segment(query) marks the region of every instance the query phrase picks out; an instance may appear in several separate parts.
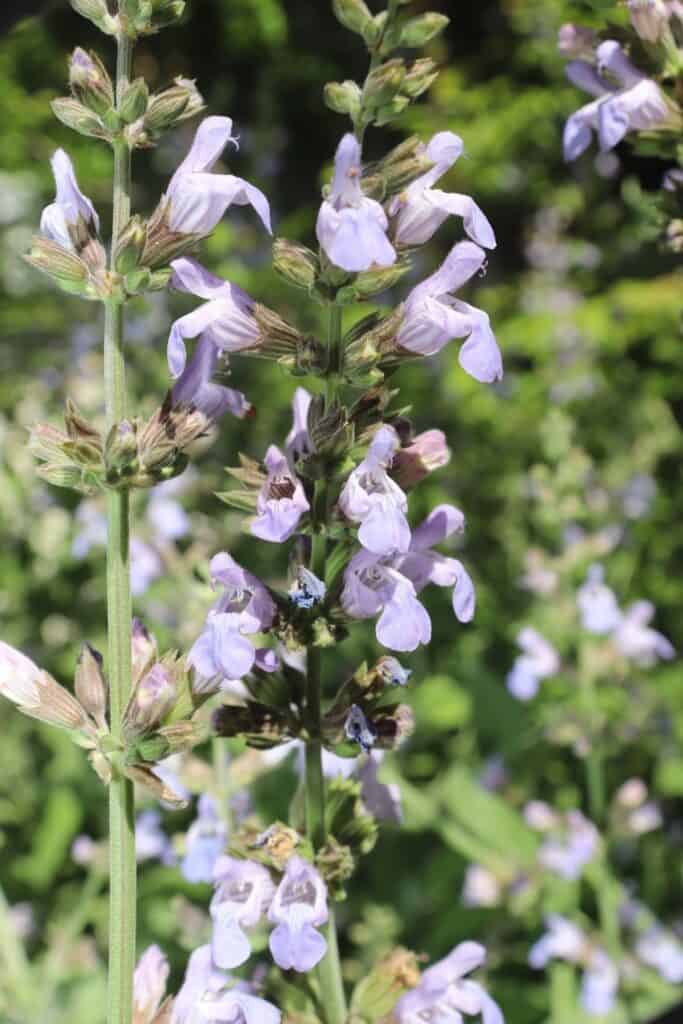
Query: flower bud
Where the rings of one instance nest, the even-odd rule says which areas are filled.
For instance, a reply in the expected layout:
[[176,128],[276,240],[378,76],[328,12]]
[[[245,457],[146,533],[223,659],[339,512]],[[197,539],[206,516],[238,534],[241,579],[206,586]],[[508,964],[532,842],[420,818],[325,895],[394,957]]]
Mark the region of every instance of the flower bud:
[[86,643],[82,649],[78,660],[74,683],[74,687],[76,696],[85,709],[93,718],[100,728],[107,730],[106,716],[108,687],[102,671],[102,656],[93,648]]
[[655,44],[661,41],[669,22],[669,11],[664,0],[626,0],[632,25],[639,37],[644,41]]
[[392,287],[412,268],[409,260],[399,257],[393,265],[357,274],[353,283],[342,288],[337,293],[337,302],[343,305],[363,301]]
[[407,489],[413,487],[431,473],[449,463],[451,456],[444,433],[439,430],[429,430],[416,436],[411,444],[397,452],[392,465],[392,475],[402,489]]
[[155,639],[139,618],[134,618],[132,622],[131,639],[132,680],[135,685],[150,669],[157,659],[157,644]]
[[399,46],[411,48],[418,48],[424,46],[442,32],[451,21],[447,16],[434,12],[429,12],[410,19],[402,26],[399,39]]
[[289,241],[283,238],[276,238],[273,243],[273,266],[276,272],[292,284],[299,288],[309,289],[314,285],[319,268],[317,256],[313,251],[304,246]]
[[71,56],[69,64],[69,83],[75,98],[99,116],[103,114],[115,103],[112,81],[102,62],[94,52],[87,52],[78,46]]
[[184,13],[186,5],[185,0],[152,0],[152,27],[153,31],[174,23],[178,21]]
[[204,101],[196,87],[194,81],[179,77],[173,86],[151,97],[143,122],[143,127],[152,137],[156,137],[166,130],[175,127],[183,121],[194,116],[204,108]]
[[438,72],[435,62],[428,58],[416,60],[406,74],[402,84],[402,92],[413,100],[425,92],[438,77]]
[[71,294],[77,294],[85,298],[94,299],[99,297],[90,284],[90,276],[86,264],[76,253],[68,251],[56,243],[42,236],[38,236],[33,239],[30,251],[23,258],[32,266],[50,276],[61,289]]
[[365,98],[370,105],[376,108],[386,105],[395,97],[401,87],[405,73],[405,65],[401,59],[397,58],[384,63],[369,73],[365,86]]
[[175,808],[184,808],[187,804],[187,799],[170,788],[147,764],[136,763],[126,766],[124,773],[130,780],[146,789],[157,799]]
[[98,116],[77,100],[69,98],[59,98],[51,101],[51,108],[58,120],[68,127],[85,136],[102,139],[107,137],[107,132],[104,128]]
[[283,870],[287,862],[301,844],[301,838],[295,830],[284,824],[277,822],[257,836],[253,842],[249,844],[252,849],[259,849],[264,852],[278,870]]
[[413,671],[405,668],[394,656],[383,656],[378,661],[375,667],[375,671],[384,682],[391,685],[406,686]]
[[349,80],[342,82],[328,82],[324,88],[324,99],[327,106],[334,111],[341,114],[348,114],[351,118],[355,118],[360,110],[362,93],[359,87],[355,82]]
[[119,274],[126,275],[138,266],[146,243],[147,231],[145,221],[138,215],[134,215],[124,227],[118,237],[114,257],[114,267]]
[[560,27],[558,35],[558,50],[564,56],[571,59],[579,58],[592,59],[598,40],[596,33],[591,29],[569,23],[565,23]]
[[0,694],[14,702],[25,715],[76,732],[89,732],[92,728],[89,724],[84,710],[76,699],[46,672],[40,669],[23,653],[0,641]]
[[154,731],[163,721],[173,707],[177,696],[177,687],[170,671],[162,663],[156,663],[136,685],[123,717],[123,734],[128,741]]
[[139,77],[127,85],[123,93],[118,109],[121,118],[125,123],[130,124],[136,121],[144,115],[148,108],[149,92],[146,82],[143,78]]
[[357,1014],[364,1020],[376,1021],[389,1015],[402,995],[417,985],[421,976],[416,955],[400,947],[393,950],[379,961],[372,969],[358,984],[353,992],[351,1004],[351,1017]]
[[123,476],[132,476],[137,470],[139,464],[137,434],[136,429],[130,421],[124,420],[112,427],[106,440],[104,450],[104,457],[107,481],[113,483]]
[[368,27],[373,21],[372,15],[366,4],[361,0],[333,0],[333,10],[336,17],[341,24],[349,30],[362,35],[367,31]]
[[375,111],[374,120],[375,125],[380,127],[389,123],[394,120],[409,106],[410,102],[409,96],[397,95],[388,103],[382,105]]
[[76,12],[93,23],[103,32],[110,35],[115,35],[117,30],[117,23],[115,18],[110,15],[106,0],[70,0],[71,5]]

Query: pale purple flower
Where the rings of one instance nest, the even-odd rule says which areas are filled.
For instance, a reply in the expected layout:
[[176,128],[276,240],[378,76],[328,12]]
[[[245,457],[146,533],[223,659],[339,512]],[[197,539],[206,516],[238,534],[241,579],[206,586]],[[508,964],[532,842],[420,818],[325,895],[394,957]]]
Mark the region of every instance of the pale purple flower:
[[675,650],[669,640],[661,633],[648,626],[655,612],[654,605],[648,601],[641,600],[636,602],[625,610],[612,636],[613,642],[622,655],[642,667],[650,667],[660,660],[670,660],[675,656]]
[[353,742],[357,742],[362,751],[367,754],[375,743],[377,738],[377,734],[374,728],[368,720],[360,707],[354,704],[350,708],[344,723],[344,732],[347,738]]
[[545,920],[547,931],[531,948],[528,959],[530,966],[536,969],[543,969],[552,959],[560,959],[572,963],[580,962],[586,947],[586,937],[579,927],[564,917],[558,914],[549,914]]
[[465,525],[465,518],[461,511],[451,505],[443,504],[436,507],[413,532],[408,553],[399,560],[398,568],[413,584],[417,594],[429,583],[442,587],[452,587],[452,605],[455,616],[462,624],[471,621],[475,611],[475,592],[471,578],[460,561],[433,550],[433,546],[441,543],[455,533],[463,532]]
[[443,959],[424,971],[418,985],[400,998],[393,1012],[399,1024],[421,1024],[426,1020],[437,1020],[457,1024],[462,1024],[462,1015],[473,1016],[481,1015],[482,1024],[504,1024],[503,1014],[499,1007],[480,984],[469,980],[465,976],[483,964],[486,956],[486,948],[475,942],[463,942],[458,945]]
[[217,353],[224,355],[254,348],[260,343],[260,329],[253,314],[255,303],[242,289],[212,274],[196,261],[187,257],[172,261],[173,274],[170,284],[174,289],[192,294],[207,301],[172,324],[167,346],[168,365],[172,376],[176,378],[182,374],[187,359],[185,341],[198,336],[213,345]]
[[173,541],[181,539],[189,533],[191,525],[190,518],[184,508],[174,497],[177,493],[176,482],[183,478],[179,477],[159,484],[151,489],[150,496],[146,511],[146,518],[155,532],[165,540]]
[[173,754],[163,759],[155,764],[154,770],[156,774],[168,788],[176,794],[179,800],[187,802],[190,799],[191,793],[181,780],[179,774],[182,766],[183,754]]
[[393,427],[384,424],[375,433],[366,456],[350,474],[339,497],[339,507],[347,519],[359,524],[358,539],[365,549],[376,555],[391,555],[408,551],[411,537],[407,516],[407,496],[387,472],[400,445],[399,437]]
[[293,425],[286,439],[286,447],[291,458],[295,461],[313,452],[313,445],[308,430],[308,415],[312,398],[311,394],[302,387],[297,387],[292,400]]
[[495,235],[491,225],[481,209],[469,196],[446,192],[432,187],[454,164],[463,152],[463,143],[460,137],[449,131],[443,131],[434,135],[424,150],[426,156],[435,166],[411,183],[403,192],[392,199],[388,212],[392,220],[393,238],[397,245],[420,245],[428,241],[447,218],[452,215],[463,218],[465,230],[474,243],[493,250],[496,245]]
[[45,674],[35,663],[20,651],[0,640],[0,694],[9,699],[23,709],[30,710],[38,708],[41,704],[41,691]]
[[396,454],[392,466],[392,474],[402,488],[406,488],[414,486],[430,474],[448,464],[451,458],[451,452],[447,444],[445,434],[441,431],[434,428],[417,435],[409,445],[400,449]]
[[517,643],[523,653],[517,657],[506,679],[506,684],[510,693],[518,699],[525,701],[534,697],[538,691],[540,681],[552,676],[559,670],[560,664],[559,655],[553,646],[532,627],[524,627],[517,636]]
[[376,669],[383,681],[391,685],[398,686],[406,686],[413,671],[406,668],[393,656],[384,656],[377,661]]
[[80,834],[73,841],[70,852],[74,862],[80,866],[89,866],[93,864],[100,848],[97,843],[89,836],[85,834]]
[[284,875],[274,895],[268,914],[269,920],[276,925],[270,937],[269,946],[275,962],[284,970],[307,972],[317,965],[324,956],[327,948],[326,939],[315,929],[328,920],[326,887],[316,868],[295,854],[288,861]]
[[181,872],[186,880],[193,883],[213,881],[215,865],[223,852],[227,841],[227,829],[220,815],[217,803],[209,794],[202,794],[198,800],[197,816],[187,832],[186,843],[186,852],[181,865]]
[[431,622],[428,614],[417,598],[417,594],[430,582],[440,586],[453,587],[453,606],[456,617],[462,622],[469,622],[474,615],[475,603],[474,588],[470,577],[459,561],[431,550],[432,546],[464,527],[464,516],[452,506],[443,505],[438,507],[413,532],[408,553],[391,558],[381,558],[363,550],[353,557],[345,572],[341,602],[345,612],[353,618],[361,619],[379,617],[376,628],[377,639],[384,646],[396,651],[409,652],[431,640]]
[[556,812],[546,802],[538,800],[533,800],[526,803],[523,808],[523,817],[527,824],[536,831],[545,832],[549,832],[559,827],[560,820]]
[[631,22],[633,27],[641,39],[653,44],[659,42],[667,29],[671,12],[669,6],[662,0],[627,0],[627,5]]
[[481,864],[470,864],[466,870],[461,899],[464,906],[469,907],[494,907],[499,904],[502,893],[502,887],[495,874]]
[[614,1007],[617,995],[619,983],[619,973],[617,967],[607,954],[602,949],[594,949],[591,954],[583,974],[580,992],[580,1002],[583,1008],[589,1015],[603,1017],[608,1015]]
[[295,531],[301,518],[310,507],[300,480],[290,469],[286,456],[277,446],[271,445],[267,450],[264,462],[267,472],[267,478],[257,498],[257,515],[250,523],[249,529],[251,534],[265,541],[280,543],[288,539]]
[[215,965],[221,968],[228,969],[241,965],[249,958],[251,951],[250,942],[243,929],[256,925],[270,903],[275,888],[266,868],[256,862],[223,856],[216,861],[214,869],[215,891],[210,908],[213,925],[212,938],[212,954]]
[[322,580],[304,566],[299,566],[296,579],[288,591],[288,595],[293,604],[297,607],[308,610],[319,604],[324,600],[327,588]]
[[83,221],[89,232],[95,235],[99,232],[99,218],[93,204],[79,189],[72,162],[64,150],[58,148],[51,160],[51,164],[56,186],[56,200],[42,211],[40,225],[40,230],[43,235],[70,251],[75,250],[70,228],[77,228],[79,221]]
[[74,558],[81,559],[85,558],[93,546],[104,547],[107,542],[107,518],[97,502],[87,499],[80,502],[76,511],[75,518],[78,528],[72,542],[71,553]]
[[569,117],[564,130],[564,160],[572,161],[582,154],[590,144],[593,132],[597,133],[601,150],[606,151],[616,146],[629,131],[649,130],[663,125],[672,116],[664,96],[656,83],[643,74],[629,61],[619,43],[613,40],[607,40],[599,45],[596,50],[597,68],[582,59],[567,64],[566,75],[572,83],[596,98]]
[[401,824],[403,820],[403,815],[400,786],[395,783],[384,783],[379,780],[378,771],[384,756],[384,751],[372,750],[362,761],[356,775],[361,783],[361,798],[364,805],[367,809],[377,820],[397,824]]
[[171,401],[174,408],[181,406],[201,411],[210,423],[215,423],[227,412],[242,420],[252,411],[252,405],[240,391],[219,384],[212,380],[221,363],[221,353],[209,336],[201,336],[190,360],[184,367],[171,391]]
[[151,1024],[164,999],[169,972],[169,965],[166,958],[158,946],[152,945],[143,953],[138,962],[134,973],[133,986],[133,1016],[136,1024]]
[[396,253],[387,237],[388,220],[380,203],[363,195],[361,184],[361,147],[355,136],[349,133],[342,138],[335,155],[333,180],[328,198],[322,202],[316,223],[316,232],[319,243],[333,264],[349,272],[359,272],[367,270],[374,266],[389,266],[396,261]]
[[161,814],[155,810],[151,809],[138,814],[135,824],[135,844],[136,860],[140,863],[150,860],[157,860],[166,865],[174,864],[176,859],[171,841],[163,830]]
[[452,338],[466,338],[459,352],[459,361],[464,370],[478,381],[488,383],[501,379],[503,374],[501,354],[486,313],[454,297],[453,293],[463,285],[485,265],[486,255],[483,249],[471,242],[467,241],[455,244],[439,269],[410,292],[405,304],[405,313],[397,335],[397,344],[403,349],[424,356],[436,355]]
[[190,958],[183,985],[175,999],[171,1013],[170,1024],[238,1024],[279,1024],[281,1016],[276,1007],[244,990],[243,983],[235,983],[231,976],[214,965],[210,945],[205,945],[196,950]]
[[594,857],[598,851],[600,837],[597,829],[579,810],[568,811],[566,818],[566,827],[563,835],[553,836],[545,841],[538,852],[538,861],[544,868],[569,880],[576,880],[581,876],[583,869]]
[[227,552],[221,552],[213,557],[210,564],[211,580],[224,586],[224,592],[207,617],[205,628],[188,655],[188,661],[203,680],[243,678],[252,668],[256,658],[256,647],[246,636],[270,629],[275,613],[275,606],[266,588],[257,578],[237,564]]
[[683,984],[683,945],[674,935],[655,925],[639,937],[636,943],[635,951],[639,958],[648,966],[656,970],[664,980],[672,984]]
[[212,116],[204,119],[197,129],[190,151],[175,172],[169,184],[165,197],[169,204],[169,225],[172,232],[205,235],[212,231],[231,204],[252,206],[268,232],[271,232],[269,202],[261,191],[241,178],[231,175],[210,173],[228,143],[237,144],[232,135],[232,119],[224,117]]
[[[622,494],[622,502],[624,513],[629,519],[642,519],[648,512],[656,495],[657,489],[656,483],[652,477],[646,474],[635,474],[627,483]],[[683,170],[681,174],[683,181]]]
[[152,583],[163,575],[164,567],[161,557],[154,547],[138,537],[131,537],[130,549],[131,589],[133,596],[140,596],[145,593]]
[[586,581],[578,590],[576,599],[581,619],[581,624],[583,628],[592,633],[602,635],[612,632],[620,622],[621,614],[615,593],[604,583],[604,568],[598,564],[594,564],[589,568]]

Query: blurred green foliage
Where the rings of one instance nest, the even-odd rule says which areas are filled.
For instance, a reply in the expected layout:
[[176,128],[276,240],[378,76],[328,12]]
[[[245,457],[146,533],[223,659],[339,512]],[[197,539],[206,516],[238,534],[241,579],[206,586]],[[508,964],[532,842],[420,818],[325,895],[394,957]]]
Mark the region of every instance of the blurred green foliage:
[[[446,127],[462,135],[467,152],[441,185],[474,195],[496,228],[499,243],[473,301],[488,311],[503,351],[507,376],[498,388],[482,388],[460,371],[454,345],[437,361],[401,370],[400,383],[418,429],[444,428],[454,453],[450,466],[425,482],[412,499],[415,520],[441,500],[462,506],[469,520],[463,555],[477,583],[478,611],[473,626],[456,629],[444,593],[429,594],[435,642],[411,659],[416,734],[386,770],[404,786],[405,828],[388,828],[353,883],[340,915],[348,976],[354,980],[396,940],[437,958],[464,937],[479,938],[492,948],[492,986],[511,1024],[533,1024],[550,1018],[548,980],[526,968],[526,951],[542,926],[537,905],[517,912],[464,908],[459,900],[465,865],[482,856],[528,864],[537,842],[518,814],[525,800],[541,797],[566,808],[586,798],[580,762],[549,735],[547,715],[568,696],[560,678],[534,706],[515,703],[504,687],[519,626],[533,620],[569,658],[574,641],[566,588],[563,607],[547,607],[519,586],[531,548],[560,553],[569,524],[593,534],[618,524],[621,539],[605,559],[609,580],[624,603],[643,596],[657,604],[657,624],[679,650],[683,522],[679,483],[683,405],[680,268],[657,244],[661,222],[656,196],[664,164],[622,151],[609,158],[588,155],[572,168],[561,163],[562,119],[583,101],[565,81],[555,42],[560,23],[614,5],[543,0],[490,0],[458,5],[444,3],[453,23],[429,54],[445,68],[426,100],[406,115],[400,128],[425,137]],[[0,46],[0,117],[3,159],[0,175],[0,536],[0,634],[68,682],[82,640],[104,647],[103,548],[95,543],[84,557],[74,556],[76,498],[38,482],[25,445],[27,428],[37,419],[57,421],[67,393],[94,416],[102,406],[99,310],[50,290],[20,259],[52,190],[47,158],[61,144],[74,156],[81,185],[99,208],[107,232],[111,166],[107,149],[70,134],[50,116],[49,100],[64,91],[67,52],[76,44],[107,49],[95,30],[59,3],[44,16],[20,22]],[[88,876],[70,857],[76,834],[105,835],[102,787],[68,740],[17,715],[2,704],[3,768],[0,780],[0,880],[11,911],[0,905],[0,1020],[100,1021],[106,917],[105,884],[96,870]],[[324,4],[277,0],[191,0],[191,22],[140,44],[135,67],[155,88],[180,73],[196,77],[211,112],[232,115],[241,146],[230,167],[264,189],[271,199],[277,234],[310,242],[322,175],[345,123],[321,103],[324,81],[363,75],[364,58]],[[169,645],[192,643],[207,607],[206,559],[226,546],[253,571],[276,581],[286,573],[285,553],[243,538],[238,519],[213,497],[238,450],[257,457],[288,429],[291,384],[275,366],[234,360],[234,380],[257,407],[254,420],[226,422],[182,501],[194,524],[190,536],[161,550],[166,572],[137,600],[137,610]],[[622,679],[609,678],[599,694],[611,750],[605,767],[609,791],[635,773],[652,783],[672,824],[683,799],[683,689],[676,665],[649,672],[638,684],[657,710],[631,735],[634,708]],[[307,329],[316,329],[318,308],[304,303],[269,270],[269,245],[250,213],[239,210],[224,221],[203,251],[206,264]],[[140,872],[140,945],[159,940],[179,972],[201,929],[209,889],[187,886],[173,868],[145,865]],[[130,310],[130,390],[135,404],[149,411],[167,386],[164,346],[170,318],[190,307],[186,297],[155,296]],[[682,912],[680,835],[672,826],[646,839],[625,873],[657,914],[670,921]],[[135,209],[151,209],[189,139],[190,128],[135,159]],[[376,651],[371,628],[359,627],[329,670],[336,678]],[[622,494],[636,475],[654,477],[657,491],[645,517],[627,518]],[[490,756],[504,755],[508,780],[501,796],[486,792],[476,779]],[[420,276],[431,271],[457,237],[458,225],[446,224],[421,258]],[[20,906],[29,900],[34,915],[26,946],[38,965],[34,976],[14,935]],[[261,796],[273,814],[285,815],[292,786],[280,783]],[[397,136],[389,131],[368,137],[368,156],[379,155]],[[590,551],[564,577],[568,589],[582,581]],[[140,497],[138,535],[156,541]],[[551,991],[572,990],[573,980],[558,967]],[[171,832],[183,831],[190,815],[165,815]]]

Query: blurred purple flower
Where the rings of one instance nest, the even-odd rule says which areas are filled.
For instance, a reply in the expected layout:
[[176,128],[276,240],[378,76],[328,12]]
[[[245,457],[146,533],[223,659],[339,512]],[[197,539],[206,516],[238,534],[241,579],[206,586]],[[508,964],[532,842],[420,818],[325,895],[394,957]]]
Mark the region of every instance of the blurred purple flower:
[[672,984],[683,984],[683,945],[674,935],[655,925],[639,937],[636,943],[635,951],[639,958],[648,966],[656,970],[664,980]]
[[460,137],[448,130],[435,134],[424,149],[425,155],[435,166],[411,183],[404,191],[392,199],[388,211],[392,221],[393,236],[396,244],[412,246],[426,243],[446,219],[452,215],[463,218],[465,230],[474,242],[486,248],[495,248],[496,242],[493,230],[486,216],[469,196],[446,192],[432,187],[454,164],[463,152],[463,143]]
[[396,254],[386,235],[388,220],[380,203],[364,195],[361,186],[361,145],[352,134],[348,133],[342,138],[335,155],[333,180],[328,198],[322,202],[316,223],[316,232],[319,243],[333,264],[349,272],[358,272],[367,270],[374,266],[388,266],[395,262]]
[[181,865],[181,872],[186,880],[193,883],[213,881],[215,865],[223,852],[227,841],[227,829],[220,815],[217,803],[209,794],[202,794],[199,799],[196,818],[188,831],[186,839],[186,852]]
[[615,629],[621,619],[621,614],[615,594],[604,582],[604,570],[602,565],[594,564],[589,568],[586,581],[577,591],[576,599],[581,618],[582,627],[592,633],[600,635],[610,633]]
[[642,667],[650,667],[660,660],[671,660],[675,655],[675,649],[665,636],[648,625],[655,613],[654,605],[648,601],[641,600],[636,602],[625,610],[611,638],[622,655]]
[[164,998],[170,968],[166,958],[158,946],[152,945],[143,953],[138,962],[134,973],[133,986],[133,1018],[136,1024],[152,1024]]
[[552,676],[559,670],[560,664],[559,655],[553,646],[533,628],[526,626],[517,635],[517,643],[523,653],[517,657],[506,679],[506,684],[510,693],[519,700],[525,701],[534,697],[538,691],[540,681]]
[[538,861],[545,868],[569,880],[579,879],[586,864],[590,862],[598,851],[600,839],[599,833],[595,826],[578,810],[573,810],[566,813],[564,834],[551,837],[542,845],[538,853]]
[[157,860],[166,865],[171,865],[175,863],[176,859],[171,841],[162,828],[162,819],[159,811],[151,809],[138,814],[135,824],[135,842],[136,860],[140,863],[150,860]]

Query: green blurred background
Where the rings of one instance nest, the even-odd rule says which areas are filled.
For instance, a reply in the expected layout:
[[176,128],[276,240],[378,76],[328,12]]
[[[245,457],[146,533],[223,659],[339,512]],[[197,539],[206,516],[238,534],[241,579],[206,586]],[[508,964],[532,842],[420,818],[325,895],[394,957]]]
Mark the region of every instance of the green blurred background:
[[[520,705],[504,689],[519,626],[529,621],[545,631],[570,665],[578,647],[571,594],[591,561],[603,556],[608,578],[623,604],[644,596],[657,605],[657,626],[681,649],[682,511],[679,484],[683,382],[680,269],[658,243],[663,221],[656,196],[665,165],[624,151],[563,165],[561,124],[581,99],[565,81],[555,37],[563,20],[595,18],[591,6],[555,0],[509,0],[414,6],[445,11],[453,22],[429,53],[444,69],[429,95],[390,131],[369,133],[366,156],[372,159],[405,134],[451,129],[463,136],[466,152],[442,186],[472,194],[495,226],[499,244],[470,300],[488,311],[504,354],[506,379],[493,389],[479,386],[458,368],[456,345],[431,362],[402,371],[400,380],[417,428],[442,427],[454,452],[450,465],[423,484],[412,500],[415,519],[442,500],[463,508],[469,522],[462,555],[477,582],[478,612],[470,628],[456,627],[444,592],[427,595],[435,629],[432,646],[411,658],[416,734],[386,768],[404,787],[406,824],[386,831],[356,877],[340,914],[348,978],[358,978],[377,955],[397,941],[436,958],[465,936],[482,940],[492,948],[492,988],[512,1024],[579,1022],[579,1013],[560,1019],[547,979],[526,967],[527,948],[540,931],[545,899],[592,912],[591,893],[552,893],[520,907],[465,909],[459,900],[465,866],[488,849],[494,864],[524,862],[534,844],[518,813],[525,800],[541,797],[560,807],[581,806],[585,799],[581,761],[572,752],[572,679],[559,680],[531,705]],[[66,55],[77,43],[110,58],[107,41],[62,2],[19,22],[0,43],[0,324],[0,635],[68,683],[82,640],[104,647],[103,547],[82,538],[100,509],[39,481],[26,448],[27,430],[35,420],[58,421],[66,394],[92,415],[102,411],[99,308],[57,293],[20,259],[53,192],[48,158],[61,145],[74,157],[81,187],[94,201],[108,230],[111,163],[106,147],[72,135],[52,118],[48,101],[65,92]],[[187,22],[139,44],[135,69],[154,89],[180,74],[195,78],[211,112],[231,115],[241,144],[230,169],[261,186],[270,198],[276,234],[310,243],[324,173],[345,122],[321,103],[326,80],[364,76],[365,54],[323,4],[292,0],[192,0]],[[101,1021],[106,894],[101,878],[75,864],[69,849],[76,835],[104,836],[106,807],[100,784],[67,739],[1,705],[0,878],[4,893],[0,938],[0,1021]],[[207,556],[223,547],[272,582],[284,577],[287,554],[243,537],[238,518],[214,497],[239,450],[257,458],[288,429],[292,382],[274,365],[234,360],[233,381],[256,405],[256,418],[226,422],[181,499],[193,528],[177,542],[160,541],[139,497],[137,535],[155,549],[164,571],[136,601],[136,610],[168,645],[187,646],[195,638],[210,599],[204,584]],[[620,876],[669,924],[680,914],[683,684],[676,662],[631,679],[608,667],[599,692],[610,792],[632,774],[644,776],[664,807],[665,827],[619,861]],[[315,330],[319,311],[275,277],[269,267],[270,245],[253,216],[242,207],[225,219],[203,250],[203,262],[304,328]],[[149,862],[141,868],[140,943],[161,942],[178,972],[202,929],[209,891],[183,882],[175,869]],[[186,297],[159,295],[131,304],[129,338],[130,390],[137,408],[150,412],[167,386],[164,349],[170,319],[191,307]],[[134,158],[134,209],[150,211],[191,136],[190,126]],[[562,583],[554,598],[540,599],[519,584],[536,550],[562,561]],[[290,768],[261,779],[256,800],[266,813],[283,816],[293,787]],[[329,668],[337,676],[375,652],[373,629],[360,627]],[[460,225],[447,223],[421,255],[415,278],[430,272],[457,238]],[[505,759],[505,777],[494,797],[476,781],[494,757]],[[183,832],[192,817],[184,813],[163,816],[170,833]],[[620,1020],[655,1019],[648,1007]],[[561,559],[578,527],[584,540]],[[629,494],[647,494],[635,516]]]

